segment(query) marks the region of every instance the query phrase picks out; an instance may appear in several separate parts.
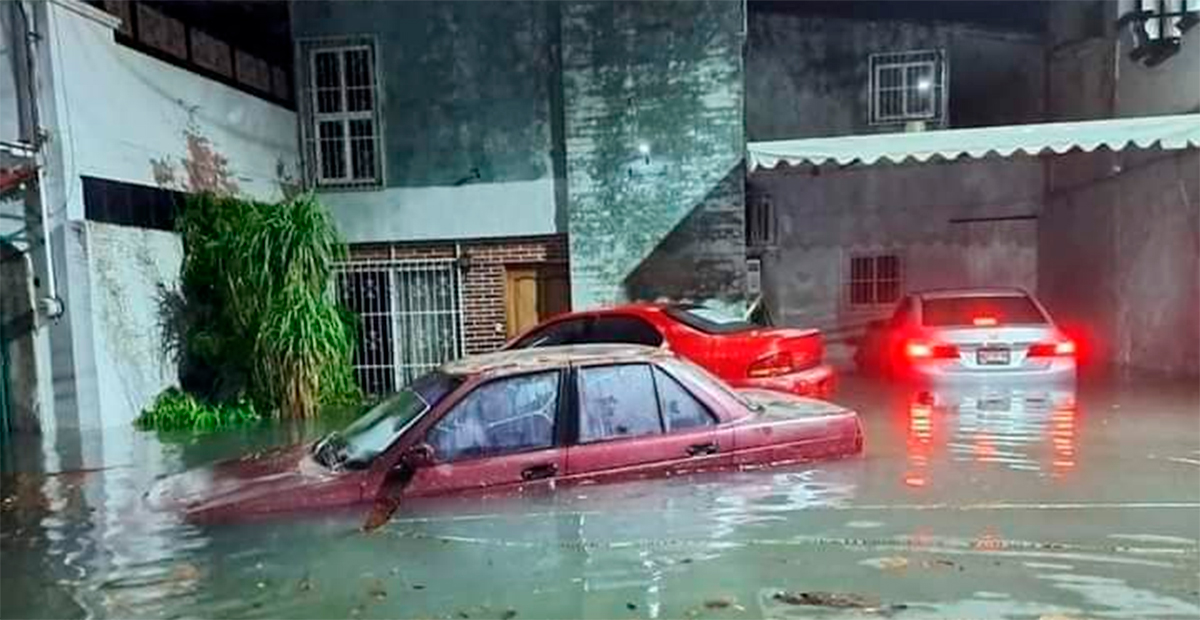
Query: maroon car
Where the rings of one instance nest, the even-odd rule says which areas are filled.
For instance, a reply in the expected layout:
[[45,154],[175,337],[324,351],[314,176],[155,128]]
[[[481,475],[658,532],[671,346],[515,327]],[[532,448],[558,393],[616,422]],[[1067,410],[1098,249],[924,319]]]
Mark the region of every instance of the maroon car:
[[339,433],[333,433],[310,445],[279,449],[178,474],[159,481],[147,495],[152,505],[181,509],[195,519],[216,520],[371,501],[388,494],[403,498],[485,491],[527,490],[536,486],[775,464],[851,455],[861,451],[863,440],[857,413],[826,402],[764,390],[733,391],[699,367],[659,349],[627,345],[584,345],[500,352],[450,363],[418,380],[375,407]]

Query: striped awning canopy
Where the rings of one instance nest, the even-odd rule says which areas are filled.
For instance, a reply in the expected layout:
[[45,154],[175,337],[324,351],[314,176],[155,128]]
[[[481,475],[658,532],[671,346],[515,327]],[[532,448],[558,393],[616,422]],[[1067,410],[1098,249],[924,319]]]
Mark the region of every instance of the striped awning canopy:
[[1036,155],[1047,153],[1061,154],[1074,150],[1090,152],[1102,147],[1118,152],[1131,146],[1169,150],[1200,147],[1200,114],[1179,115],[941,130],[758,142],[749,142],[747,156],[750,170],[772,169],[781,166],[836,164],[874,164],[881,161],[896,163],[911,161],[924,162],[932,159],[953,160],[961,158],[1008,157],[1015,154]]

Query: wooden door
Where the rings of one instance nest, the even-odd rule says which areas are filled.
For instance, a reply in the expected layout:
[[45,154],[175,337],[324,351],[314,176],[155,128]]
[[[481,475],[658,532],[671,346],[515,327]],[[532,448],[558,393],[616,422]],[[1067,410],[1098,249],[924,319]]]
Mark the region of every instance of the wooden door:
[[506,269],[506,287],[505,292],[507,337],[511,338],[547,319],[567,311],[569,307],[569,281],[565,267],[561,265],[538,265],[536,266],[511,266]]

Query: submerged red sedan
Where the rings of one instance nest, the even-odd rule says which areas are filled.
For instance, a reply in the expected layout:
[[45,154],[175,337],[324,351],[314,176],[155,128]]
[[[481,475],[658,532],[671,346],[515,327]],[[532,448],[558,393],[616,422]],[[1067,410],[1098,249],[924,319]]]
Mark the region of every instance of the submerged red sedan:
[[700,368],[659,349],[624,345],[586,345],[500,352],[454,362],[428,374],[375,407],[340,433],[333,433],[309,446],[294,446],[197,469],[160,480],[146,495],[153,506],[182,510],[196,520],[220,520],[373,501],[385,495],[404,498],[484,491],[528,490],[533,487],[725,468],[759,466],[852,455],[862,451],[863,437],[857,414],[834,404],[770,391],[730,389]]
[[734,387],[770,389],[819,398],[829,398],[836,384],[833,368],[823,362],[824,350],[823,338],[819,330],[771,327],[728,316],[712,308],[689,304],[632,304],[606,309],[564,314],[537,326],[510,343],[507,348],[514,349],[592,343],[624,343],[666,348],[702,366]]

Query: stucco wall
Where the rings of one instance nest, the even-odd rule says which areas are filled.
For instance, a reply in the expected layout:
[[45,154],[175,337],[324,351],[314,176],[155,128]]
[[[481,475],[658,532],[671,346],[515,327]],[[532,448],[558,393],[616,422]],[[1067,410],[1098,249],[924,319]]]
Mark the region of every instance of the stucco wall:
[[751,141],[898,131],[902,126],[869,124],[869,55],[877,53],[932,49],[946,50],[949,70],[948,126],[961,127],[1030,123],[1044,118],[1043,51],[1042,41],[1027,34],[1009,33],[944,22],[880,21],[804,16],[760,10],[750,14],[746,64],[746,130]]
[[92,296],[96,365],[102,418],[106,425],[130,422],[159,391],[178,382],[176,363],[164,348],[165,341],[159,304],[165,293],[177,289],[183,250],[177,235],[161,231],[88,222],[86,232],[90,275],[93,286]]
[[745,276],[743,190],[743,127],[742,4],[717,2],[573,2],[562,5],[563,73],[572,301],[576,310],[638,297],[695,297],[736,304],[743,301]]
[[1142,152],[1077,154],[1060,158],[1054,165],[1053,193],[1047,204],[1039,234],[1039,280],[1041,297],[1061,321],[1082,331],[1094,362],[1173,374],[1200,375],[1200,242],[1200,153],[1193,149],[1182,153]]
[[561,180],[561,87],[558,83],[557,48],[558,4],[551,2],[414,1],[406,2],[292,2],[293,33],[299,39],[371,35],[377,44],[386,189],[322,194],[349,239],[354,242],[420,240],[550,234],[562,230],[562,197],[556,194],[556,176]]
[[777,218],[777,245],[763,255],[763,293],[773,313],[786,324],[819,327],[830,330],[853,327],[890,312],[891,307],[851,308],[845,298],[851,255],[896,252],[903,262],[904,290],[962,286],[1018,286],[1034,291],[1037,283],[1037,221],[1029,220],[951,224],[950,219],[1035,215],[1041,210],[1042,166],[1035,158],[1020,158],[912,165],[880,165],[842,170],[827,168],[755,173],[749,180],[750,192],[768,195]]

